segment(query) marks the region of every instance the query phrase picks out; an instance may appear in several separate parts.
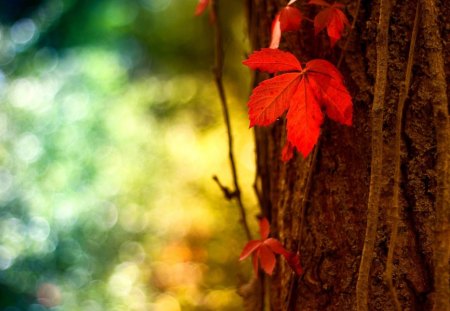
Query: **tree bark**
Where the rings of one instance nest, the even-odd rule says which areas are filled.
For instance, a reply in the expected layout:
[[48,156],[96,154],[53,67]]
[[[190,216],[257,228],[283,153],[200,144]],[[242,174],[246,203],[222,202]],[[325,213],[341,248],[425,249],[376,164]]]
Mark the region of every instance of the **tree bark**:
[[[357,310],[357,285],[368,220],[368,205],[371,176],[373,180],[373,105],[377,97],[382,96],[382,159],[376,154],[382,164],[382,173],[375,186],[380,188],[380,198],[375,211],[375,243],[368,259],[369,263],[366,310],[399,310],[385,277],[385,272],[389,248],[394,247],[392,254],[392,284],[402,310],[436,310],[449,311],[450,297],[449,272],[450,215],[449,190],[449,148],[450,12],[450,0],[391,0],[387,42],[387,83],[384,96],[376,93],[375,85],[381,81],[377,72],[380,62],[377,40],[380,29],[380,1],[362,1],[357,14],[358,0],[347,0],[345,12],[351,21],[356,18],[355,28],[344,36],[332,50],[324,33],[314,37],[313,24],[304,20],[300,31],[283,34],[281,49],[292,52],[303,62],[320,57],[337,64],[342,52],[343,56],[340,68],[353,99],[354,109],[353,126],[347,127],[328,120],[323,125],[315,163],[298,154],[288,164],[280,161],[281,151],[286,139],[284,118],[269,127],[255,129],[257,172],[257,183],[261,197],[262,213],[271,220],[272,232],[290,250],[300,249],[305,274],[297,279],[283,261],[279,260],[274,274],[269,281],[270,306],[272,310]],[[278,10],[289,1],[264,0],[247,0],[250,39],[254,50],[269,46],[271,23]],[[406,92],[406,98],[401,114],[399,187],[397,208],[393,210],[394,180],[398,145],[396,139],[399,98]],[[417,38],[412,60],[409,54],[417,8],[419,18]],[[318,8],[303,1],[297,1],[296,5],[310,16],[314,15]],[[409,89],[403,91],[409,58],[413,62]],[[309,171],[313,170],[309,195],[305,195],[306,182]],[[256,72],[255,85],[269,76]],[[395,227],[395,243],[390,243],[391,233]],[[392,225],[395,218],[397,227]]]

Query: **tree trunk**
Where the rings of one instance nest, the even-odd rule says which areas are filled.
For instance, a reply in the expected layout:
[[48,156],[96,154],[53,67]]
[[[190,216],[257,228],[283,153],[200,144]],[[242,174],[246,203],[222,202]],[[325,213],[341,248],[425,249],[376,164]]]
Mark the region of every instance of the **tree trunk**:
[[[261,198],[263,212],[271,221],[273,234],[291,251],[299,248],[305,273],[299,278],[294,277],[288,266],[280,260],[269,283],[270,308],[277,310],[398,310],[388,285],[385,271],[389,249],[393,247],[393,287],[401,310],[449,310],[449,245],[450,241],[448,187],[450,177],[447,172],[449,148],[448,105],[450,70],[450,0],[394,0],[388,3],[390,13],[387,43],[387,84],[382,101],[382,159],[382,173],[377,184],[381,189],[375,217],[370,216],[369,192],[373,190],[374,158],[374,120],[372,110],[377,91],[376,85],[381,79],[378,69],[382,62],[378,45],[380,41],[380,5],[386,0],[362,1],[357,14],[357,0],[346,0],[346,14],[351,22],[356,17],[355,28],[338,42],[336,47],[330,48],[324,32],[315,37],[312,22],[303,21],[302,30],[283,34],[280,49],[292,52],[303,62],[316,58],[324,58],[337,65],[342,52],[343,58],[340,68],[353,99],[354,109],[353,126],[347,127],[328,120],[323,124],[316,160],[312,161],[312,154],[304,160],[299,153],[288,164],[280,161],[281,151],[286,139],[284,118],[269,127],[255,129],[257,160],[257,184]],[[276,13],[288,0],[247,0],[250,37],[254,50],[269,46],[271,23]],[[397,108],[405,81],[409,52],[417,8],[419,12],[417,41],[412,60],[411,82],[401,120],[400,144],[398,232],[394,247],[391,243],[392,229],[396,214],[393,205],[396,147],[396,130]],[[374,250],[363,255],[369,262],[366,307],[357,296],[361,258],[365,244],[368,222],[376,227]],[[295,5],[301,7],[310,16],[317,12],[318,7],[299,0]],[[256,73],[255,84],[269,76]],[[309,193],[306,185],[310,169],[312,173]],[[344,53],[345,40],[350,40]]]

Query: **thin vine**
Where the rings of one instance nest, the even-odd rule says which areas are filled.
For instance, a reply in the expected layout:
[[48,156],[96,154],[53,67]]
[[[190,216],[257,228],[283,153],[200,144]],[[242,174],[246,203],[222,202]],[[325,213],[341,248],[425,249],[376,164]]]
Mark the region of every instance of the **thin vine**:
[[227,130],[228,144],[228,154],[233,180],[234,187],[233,191],[227,193],[224,189],[228,189],[221,185],[217,177],[213,177],[216,182],[217,182],[227,198],[233,198],[237,201],[241,218],[241,222],[248,240],[253,239],[248,224],[246,214],[246,210],[242,200],[240,187],[237,172],[236,163],[234,158],[232,129],[230,120],[226,94],[223,83],[223,76],[224,56],[223,41],[222,28],[220,22],[218,0],[213,0],[211,4],[212,15],[214,18],[213,26],[215,31],[215,65],[213,71],[216,85],[218,90],[222,108],[223,116]]
[[401,311],[402,310],[393,282],[393,259],[395,251],[398,234],[398,229],[400,213],[399,201],[400,183],[400,166],[401,164],[400,155],[402,123],[405,103],[409,92],[412,75],[412,68],[414,61],[414,51],[418,32],[420,16],[420,4],[418,1],[417,3],[413,29],[411,36],[408,59],[406,68],[404,84],[400,92],[399,100],[397,109],[395,134],[394,157],[394,184],[392,210],[391,237],[389,242],[385,273],[385,279],[392,297],[396,310]]
[[371,172],[367,216],[367,224],[357,282],[356,289],[356,295],[357,311],[368,311],[369,278],[372,263],[378,222],[379,204],[381,191],[382,175],[383,151],[383,114],[385,95],[385,91],[387,82],[388,60],[388,34],[390,13],[391,9],[389,0],[381,0],[380,6],[379,19],[376,41],[377,60],[376,77],[372,110],[372,147]]
[[[318,154],[320,146],[320,138],[317,144],[314,149],[309,165],[308,174],[306,179],[304,191],[304,195],[302,199],[302,203],[300,209],[300,225],[297,230],[296,235],[294,235],[298,237],[297,248],[296,252],[299,253],[301,246],[302,236],[305,219],[307,205],[310,200],[310,197],[312,185],[312,181],[316,166]],[[295,274],[291,280],[287,300],[287,310],[293,310],[295,301],[293,294],[298,284],[299,276]]]

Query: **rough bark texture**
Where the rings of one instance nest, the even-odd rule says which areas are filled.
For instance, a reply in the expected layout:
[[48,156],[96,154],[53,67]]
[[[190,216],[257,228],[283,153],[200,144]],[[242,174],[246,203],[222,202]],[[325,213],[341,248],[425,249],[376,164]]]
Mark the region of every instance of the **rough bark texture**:
[[[293,276],[286,265],[280,260],[270,283],[270,301],[272,310],[288,310],[289,291],[293,287],[294,310],[354,310],[356,306],[356,284],[366,228],[368,198],[371,169],[371,115],[377,66],[376,41],[380,1],[363,1],[341,67],[354,102],[353,127],[346,127],[327,120],[322,128],[322,138],[305,213],[304,225],[300,242],[298,231],[302,218],[300,208],[310,161],[298,155],[286,165],[279,159],[285,140],[284,119],[269,127],[255,129],[257,161],[257,184],[262,197],[262,212],[270,218],[275,234],[290,249],[300,248],[305,273],[292,287]],[[448,186],[449,176],[442,176],[442,165],[448,167],[448,152],[439,147],[439,140],[448,139],[436,129],[436,124],[448,124],[448,107],[450,72],[450,0],[421,1],[421,21],[416,45],[410,92],[405,104],[401,137],[401,164],[398,235],[393,260],[393,282],[402,310],[447,310],[450,297],[436,296],[436,286],[448,291],[449,277],[448,251],[449,225]],[[398,100],[404,79],[417,0],[391,0],[392,9],[389,30],[387,87],[384,104],[383,131],[383,168],[379,214],[373,261],[371,265],[368,294],[369,310],[396,310],[383,276],[385,268],[390,235],[390,213],[394,175],[395,129]],[[314,39],[311,23],[304,22],[301,32],[284,34],[280,48],[295,53],[303,62],[313,58],[325,58],[336,64],[346,39],[342,40],[331,50],[323,33]],[[269,46],[270,26],[275,13],[288,1],[268,0],[247,0],[250,37],[254,50]],[[349,17],[355,16],[356,0],[346,0],[346,12]],[[443,72],[437,73],[433,59],[441,52]],[[433,16],[439,29],[430,36],[427,32]],[[313,14],[318,7],[304,5],[305,1],[298,1],[300,6]],[[436,259],[443,274],[441,280],[435,275]],[[431,2],[436,3],[430,14],[424,6]],[[268,77],[257,73],[256,83]],[[436,105],[442,108],[436,113]],[[439,79],[446,81],[444,87]]]

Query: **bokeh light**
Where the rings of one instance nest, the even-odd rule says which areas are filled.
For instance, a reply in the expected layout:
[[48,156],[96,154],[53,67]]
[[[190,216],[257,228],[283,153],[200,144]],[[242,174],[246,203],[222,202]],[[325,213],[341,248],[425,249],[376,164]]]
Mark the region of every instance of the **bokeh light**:
[[[168,0],[53,0],[0,1],[0,225],[0,310],[10,311],[71,310],[108,311],[121,310],[235,310],[240,308],[240,299],[235,291],[238,277],[247,277],[250,270],[236,260],[245,241],[236,205],[225,200],[211,177],[217,174],[224,184],[231,185],[226,136],[216,89],[211,76],[212,35],[207,18],[193,18],[196,1]],[[239,64],[245,50],[244,21],[236,2],[226,8],[227,24],[238,40],[227,40],[227,61],[233,64],[225,75],[235,135],[236,154],[244,197],[251,218],[256,212],[252,188],[254,169],[252,134],[248,129],[245,106],[247,90],[241,86],[249,84],[247,73]]]

